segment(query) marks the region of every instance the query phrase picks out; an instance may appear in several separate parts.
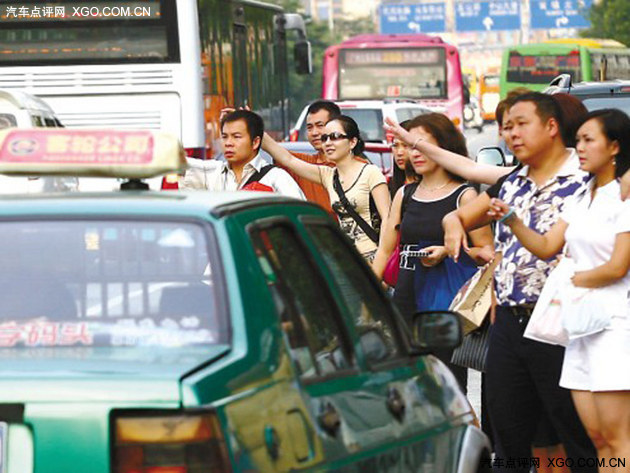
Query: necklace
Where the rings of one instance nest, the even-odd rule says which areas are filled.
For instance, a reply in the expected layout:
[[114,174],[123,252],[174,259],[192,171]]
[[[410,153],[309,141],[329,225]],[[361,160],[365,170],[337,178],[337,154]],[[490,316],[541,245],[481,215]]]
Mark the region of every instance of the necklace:
[[438,186],[434,187],[430,187],[426,186],[421,183],[419,185],[420,188],[424,189],[428,192],[434,192],[442,189],[448,185],[451,181],[450,179],[444,183]]

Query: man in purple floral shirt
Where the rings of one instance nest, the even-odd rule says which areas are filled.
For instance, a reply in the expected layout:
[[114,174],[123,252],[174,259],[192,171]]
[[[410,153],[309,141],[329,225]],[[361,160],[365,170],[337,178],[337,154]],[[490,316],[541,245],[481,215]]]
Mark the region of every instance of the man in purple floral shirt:
[[[528,467],[519,467],[518,459],[531,457],[532,445],[541,412],[546,413],[573,463],[572,472],[596,472],[596,467],[584,467],[578,459],[596,457],[596,451],[579,420],[568,390],[558,387],[564,354],[563,347],[536,342],[522,337],[531,313],[549,273],[557,262],[555,258],[544,262],[524,248],[508,227],[499,223],[495,237],[495,248],[504,254],[495,274],[497,301],[496,318],[491,331],[486,370],[487,403],[494,434],[496,456],[504,460],[516,460],[517,467],[508,469],[514,473],[528,473]],[[524,166],[510,174],[501,186],[499,195],[529,227],[543,234],[557,221],[567,198],[585,189],[587,177],[579,168],[579,161],[575,151],[566,148],[561,134],[562,124],[560,109],[551,96],[538,93],[530,93],[517,98],[508,112],[514,124],[511,134],[514,155]],[[444,219],[446,245],[451,255],[458,255],[460,243],[465,247],[462,230],[489,223],[490,198],[483,194]]]

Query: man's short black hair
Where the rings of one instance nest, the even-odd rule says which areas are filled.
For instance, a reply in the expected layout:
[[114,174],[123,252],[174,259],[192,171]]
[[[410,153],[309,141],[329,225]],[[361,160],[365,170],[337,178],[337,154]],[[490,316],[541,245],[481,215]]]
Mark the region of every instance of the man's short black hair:
[[311,103],[307,110],[307,115],[316,113],[322,110],[326,110],[329,114],[329,119],[331,120],[336,118],[341,115],[341,110],[339,106],[332,101],[324,100],[318,100],[312,103]]
[[564,143],[564,128],[565,126],[561,109],[557,102],[552,95],[536,92],[531,92],[519,96],[515,98],[511,106],[511,108],[517,104],[523,102],[529,102],[533,103],[536,109],[536,113],[543,122],[547,122],[548,120],[553,118],[558,124],[560,135]]
[[262,118],[257,114],[248,110],[240,109],[242,110],[235,110],[224,117],[221,121],[221,130],[222,132],[225,124],[235,122],[239,120],[245,121],[247,130],[252,143],[257,136],[262,140],[264,132],[264,123]]

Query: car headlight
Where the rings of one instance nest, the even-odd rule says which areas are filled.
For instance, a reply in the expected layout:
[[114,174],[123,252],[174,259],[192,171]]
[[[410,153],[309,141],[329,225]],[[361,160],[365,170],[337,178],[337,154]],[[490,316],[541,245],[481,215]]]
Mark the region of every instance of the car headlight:
[[135,413],[131,414],[122,412],[114,416],[114,437],[112,471],[116,473],[176,473],[227,472],[231,471],[225,442],[218,419],[213,413],[190,414],[180,412],[169,414],[162,412],[156,414]]

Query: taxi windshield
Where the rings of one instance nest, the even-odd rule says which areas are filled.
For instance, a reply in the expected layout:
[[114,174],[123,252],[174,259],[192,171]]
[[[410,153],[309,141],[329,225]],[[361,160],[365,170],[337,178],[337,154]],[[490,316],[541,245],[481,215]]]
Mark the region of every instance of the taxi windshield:
[[7,221],[0,223],[0,246],[6,250],[0,268],[0,348],[72,347],[87,346],[126,347],[178,347],[205,344],[225,344],[228,336],[227,322],[219,309],[214,268],[215,262],[210,259],[208,229],[192,222],[177,222],[114,220],[106,221],[100,220],[76,220]]

